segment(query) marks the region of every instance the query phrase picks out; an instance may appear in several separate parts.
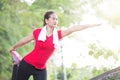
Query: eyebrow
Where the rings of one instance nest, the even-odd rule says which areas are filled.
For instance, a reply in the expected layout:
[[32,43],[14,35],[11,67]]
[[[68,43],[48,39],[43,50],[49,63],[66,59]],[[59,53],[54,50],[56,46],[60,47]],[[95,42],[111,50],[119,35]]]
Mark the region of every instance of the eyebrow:
[[57,17],[49,17],[52,18],[59,19]]

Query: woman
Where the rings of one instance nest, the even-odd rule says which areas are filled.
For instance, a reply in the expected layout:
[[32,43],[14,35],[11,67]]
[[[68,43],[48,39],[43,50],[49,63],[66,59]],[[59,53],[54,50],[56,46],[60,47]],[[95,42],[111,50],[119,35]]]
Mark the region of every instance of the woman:
[[56,30],[56,29],[58,22],[58,18],[55,12],[51,11],[49,11],[45,13],[44,18],[44,27],[42,29],[40,28],[34,30],[32,34],[23,39],[14,45],[11,50],[16,50],[16,48],[17,48],[24,45],[25,44],[33,40],[35,40],[35,44],[34,49],[25,56],[22,60],[19,65],[19,68],[17,72],[17,80],[29,80],[27,79],[31,76],[29,75],[33,75],[34,80],[47,80],[46,61],[47,62],[50,57],[53,53],[58,44],[58,41],[64,37],[72,33],[73,32],[82,30],[92,27],[101,25],[100,24],[84,25],[77,25],[72,27],[65,30]]

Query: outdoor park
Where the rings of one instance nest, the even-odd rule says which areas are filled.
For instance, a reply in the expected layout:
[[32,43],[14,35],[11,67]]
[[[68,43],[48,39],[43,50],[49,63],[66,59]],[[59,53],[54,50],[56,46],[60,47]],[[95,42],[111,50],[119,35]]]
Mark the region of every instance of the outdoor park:
[[[120,15],[119,17],[120,11],[120,0],[0,0],[0,55],[0,80],[11,80],[12,76],[13,67],[12,56],[10,53],[10,50],[13,45],[21,39],[32,33],[33,30],[37,28],[42,28],[43,26],[43,21],[44,13],[47,11],[52,10],[57,14],[58,18],[58,23],[57,30],[61,29],[62,30],[67,29],[74,25],[81,24],[81,25],[88,24],[95,24],[100,23],[101,25],[93,28],[89,28],[81,31],[75,32],[66,37],[60,41],[59,46],[54,52],[47,64],[47,80],[120,80],[120,57],[119,59],[120,53]],[[33,49],[34,43],[34,41],[31,41],[31,42],[17,49],[16,51],[23,57],[29,52]],[[33,76],[32,75],[29,79],[29,80],[33,80]]]

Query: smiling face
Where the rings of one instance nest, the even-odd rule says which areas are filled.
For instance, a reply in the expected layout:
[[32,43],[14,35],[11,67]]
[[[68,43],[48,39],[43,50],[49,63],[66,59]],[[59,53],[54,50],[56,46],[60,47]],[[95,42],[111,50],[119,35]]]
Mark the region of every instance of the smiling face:
[[57,27],[58,22],[58,18],[56,14],[55,13],[51,13],[53,14],[50,14],[48,19],[45,19],[46,25],[48,25],[50,27],[55,27],[53,28]]
[[44,21],[43,26],[48,26],[52,28],[57,27],[58,22],[58,18],[55,12],[53,11],[49,11],[45,13],[44,17]]

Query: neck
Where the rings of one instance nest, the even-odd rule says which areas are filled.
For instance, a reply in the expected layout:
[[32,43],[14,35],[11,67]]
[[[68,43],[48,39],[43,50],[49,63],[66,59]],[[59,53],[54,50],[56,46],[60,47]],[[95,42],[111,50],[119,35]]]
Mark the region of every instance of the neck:
[[51,36],[53,33],[54,28],[52,27],[46,26],[47,36]]

